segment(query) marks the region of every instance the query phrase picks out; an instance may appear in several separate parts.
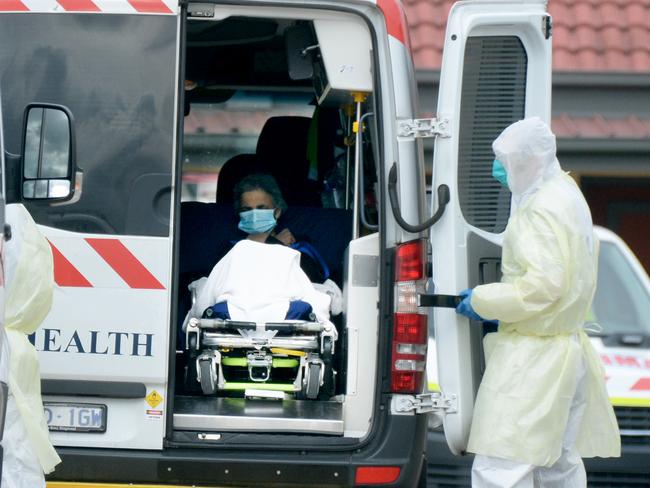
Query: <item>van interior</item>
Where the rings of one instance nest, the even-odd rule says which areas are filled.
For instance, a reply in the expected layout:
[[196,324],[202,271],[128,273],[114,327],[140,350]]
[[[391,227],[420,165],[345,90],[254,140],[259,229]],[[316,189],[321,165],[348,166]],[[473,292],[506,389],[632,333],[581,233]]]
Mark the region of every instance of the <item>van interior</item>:
[[[365,283],[350,280],[354,245],[378,249],[378,207],[375,127],[371,115],[373,111],[372,44],[368,28],[360,18],[341,14],[288,10],[286,19],[263,15],[265,10],[203,4],[190,8],[186,26],[184,126],[183,130],[177,311],[178,309],[173,428],[177,440],[213,432],[259,432],[359,437],[368,432],[374,398],[373,388],[359,388],[359,382],[374,383],[377,348],[377,322],[376,299],[366,310],[355,297],[355,286],[363,293],[377,293],[377,260],[366,261],[365,275],[376,276]],[[245,175],[270,174],[276,181],[288,206],[278,221],[277,231],[288,228],[299,242],[307,242],[320,253],[329,278],[342,290],[343,312],[330,318],[336,329],[335,338],[322,332],[308,333],[296,325],[268,327],[264,330],[285,347],[244,347],[241,342],[260,331],[261,327],[217,324],[222,329],[194,329],[195,335],[180,327],[193,303],[187,285],[208,274],[234,243],[246,237],[238,228],[239,217],[233,205],[233,188]],[[356,37],[353,48],[342,51],[335,45],[342,34]],[[362,313],[364,330],[349,329],[350,313]]]

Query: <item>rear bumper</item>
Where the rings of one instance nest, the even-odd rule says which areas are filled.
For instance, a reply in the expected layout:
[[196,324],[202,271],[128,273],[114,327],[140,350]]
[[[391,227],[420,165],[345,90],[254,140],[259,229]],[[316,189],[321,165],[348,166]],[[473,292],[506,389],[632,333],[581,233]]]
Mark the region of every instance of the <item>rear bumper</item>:
[[[650,486],[650,440],[646,443],[629,444],[624,437],[621,458],[592,458],[584,460],[587,473],[589,487],[637,488]],[[427,488],[449,487],[453,486],[466,487],[471,486],[471,465],[473,461],[473,455],[461,456],[453,456],[449,450],[442,432],[429,431],[427,441]]]
[[63,461],[47,479],[53,481],[136,483],[151,483],[185,485],[199,484],[225,486],[321,486],[328,487],[355,486],[356,469],[360,466],[397,466],[401,468],[399,477],[395,482],[381,485],[388,487],[416,487],[424,459],[424,446],[426,438],[426,416],[387,416],[381,422],[379,433],[371,442],[357,449],[307,450],[291,450],[291,446],[284,445],[273,449],[247,448],[223,446],[219,448],[167,448],[162,451],[133,451],[102,449],[58,448]]

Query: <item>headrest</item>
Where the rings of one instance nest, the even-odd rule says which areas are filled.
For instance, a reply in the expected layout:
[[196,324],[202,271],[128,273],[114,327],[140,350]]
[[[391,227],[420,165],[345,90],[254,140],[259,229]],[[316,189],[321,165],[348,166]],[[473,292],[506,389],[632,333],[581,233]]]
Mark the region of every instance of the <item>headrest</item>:
[[256,173],[265,173],[269,171],[264,169],[255,154],[239,154],[226,161],[220,170],[217,185],[216,203],[223,204],[233,204],[233,190],[237,183],[247,176]]
[[311,121],[310,117],[292,116],[279,116],[268,118],[260,134],[257,145],[256,153],[265,166],[270,169],[272,174],[278,179],[285,179],[294,181],[307,179],[309,168],[307,153],[308,138]]

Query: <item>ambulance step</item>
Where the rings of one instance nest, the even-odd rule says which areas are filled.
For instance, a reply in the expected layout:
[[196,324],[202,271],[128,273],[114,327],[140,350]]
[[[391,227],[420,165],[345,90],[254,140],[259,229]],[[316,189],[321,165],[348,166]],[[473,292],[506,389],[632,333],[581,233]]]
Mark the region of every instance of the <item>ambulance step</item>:
[[344,429],[342,404],[334,401],[294,400],[286,400],[282,401],[253,399],[179,396],[175,398],[175,410],[173,418],[173,425],[175,430],[209,431],[268,432],[325,434],[342,435]]

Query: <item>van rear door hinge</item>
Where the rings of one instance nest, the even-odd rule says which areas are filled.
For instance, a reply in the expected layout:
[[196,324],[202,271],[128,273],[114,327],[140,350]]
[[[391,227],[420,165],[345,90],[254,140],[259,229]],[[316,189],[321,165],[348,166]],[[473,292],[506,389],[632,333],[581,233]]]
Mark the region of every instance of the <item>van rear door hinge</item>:
[[446,138],[450,137],[450,122],[448,118],[439,119],[435,118],[430,118],[428,119],[406,119],[398,121],[398,137],[404,137],[425,138],[438,136]]
[[440,392],[432,392],[416,395],[394,395],[391,400],[391,414],[427,413],[430,412],[452,413],[457,411],[457,402],[456,395],[446,396]]

